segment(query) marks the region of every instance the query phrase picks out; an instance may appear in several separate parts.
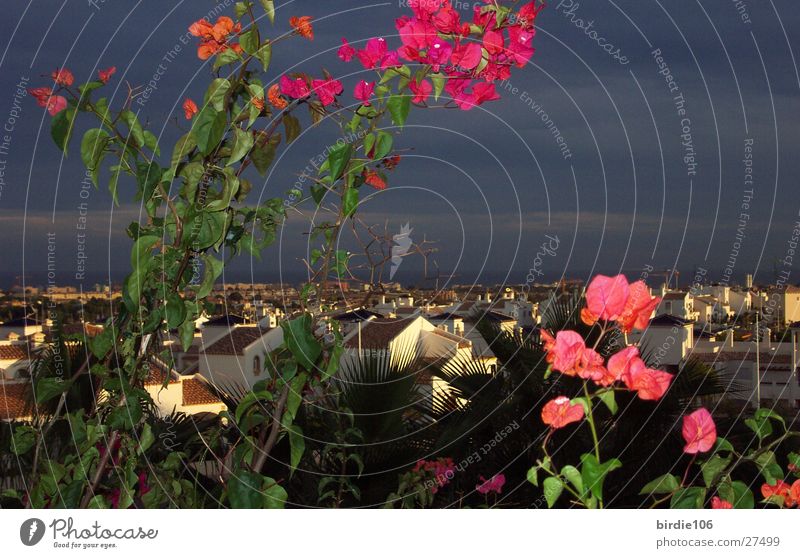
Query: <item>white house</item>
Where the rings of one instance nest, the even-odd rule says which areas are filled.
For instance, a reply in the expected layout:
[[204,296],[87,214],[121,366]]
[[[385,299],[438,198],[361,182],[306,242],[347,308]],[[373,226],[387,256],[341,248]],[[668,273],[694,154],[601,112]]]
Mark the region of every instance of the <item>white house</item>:
[[[167,416],[175,412],[180,412],[188,414],[207,412],[218,414],[227,409],[204,377],[199,374],[188,376],[179,375],[173,370],[169,370],[162,366],[151,364],[149,374],[144,383],[145,390],[150,394],[161,416]],[[164,382],[165,375],[169,378],[165,386]]]
[[654,362],[657,367],[665,365],[677,365],[682,361],[692,352],[694,345],[694,333],[693,322],[672,315],[662,314],[650,320],[647,330],[641,331],[635,330],[627,336],[631,344],[637,344],[642,352],[650,353]]
[[0,380],[13,380],[18,379],[27,372],[34,356],[29,344],[17,342],[0,342]]
[[266,369],[267,355],[278,348],[283,342],[283,328],[266,329],[256,325],[240,325],[230,329],[210,344],[205,344],[199,355],[199,370],[202,376],[216,385],[236,384],[252,387],[255,383],[268,377],[269,373]]

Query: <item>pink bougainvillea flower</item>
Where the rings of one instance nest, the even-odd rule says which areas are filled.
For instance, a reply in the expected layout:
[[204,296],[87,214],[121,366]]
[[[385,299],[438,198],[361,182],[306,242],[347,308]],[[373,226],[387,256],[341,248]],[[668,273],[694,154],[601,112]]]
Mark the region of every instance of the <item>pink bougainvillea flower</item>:
[[636,391],[639,398],[643,400],[650,400],[654,401],[660,399],[665,394],[671,383],[673,375],[663,371],[647,368],[644,362],[641,359],[637,358],[631,360],[627,370],[622,373],[622,380],[629,390]]
[[432,71],[437,72],[439,71],[441,66],[447,65],[449,63],[453,48],[449,42],[437,37],[432,42],[428,50],[426,58],[426,62],[432,66]]
[[342,46],[338,50],[337,55],[341,60],[346,62],[350,62],[356,54],[356,50],[350,45],[346,38],[341,38]]
[[365,183],[378,190],[383,190],[387,188],[386,182],[382,176],[377,171],[370,169],[365,169],[362,174]]
[[430,47],[438,37],[436,28],[430,23],[416,19],[404,18],[397,19],[396,24],[403,47],[400,54],[414,52],[422,51]]
[[501,30],[490,30],[485,31],[483,38],[483,46],[490,55],[495,55],[501,53],[504,49],[504,37]]
[[427,21],[432,18],[433,14],[439,10],[445,2],[445,0],[408,0],[408,6],[410,7],[416,18]]
[[372,96],[375,88],[375,82],[367,82],[364,80],[360,80],[356,85],[354,91],[354,97],[358,100],[362,102],[366,106],[370,106],[369,100]]
[[568,424],[581,421],[584,416],[584,408],[580,403],[572,404],[569,398],[564,396],[560,396],[546,403],[542,410],[541,416],[544,424],[556,429],[562,428]]
[[60,68],[52,72],[51,76],[55,83],[59,85],[69,87],[74,83],[74,77],[70,70],[64,68]]
[[477,67],[480,63],[482,56],[482,50],[480,44],[473,42],[463,42],[455,48],[451,56],[451,61],[453,65],[460,67],[466,70],[471,70]]
[[447,34],[460,34],[462,29],[459,13],[447,2],[441,9],[432,16],[431,21],[432,23],[440,33]]
[[116,67],[112,66],[104,70],[99,70],[98,73],[99,79],[102,83],[107,84],[110,79],[116,71]]
[[409,84],[409,89],[414,95],[412,102],[417,104],[426,102],[433,90],[432,84],[426,80],[422,80],[419,84],[413,79]]
[[506,480],[504,474],[499,473],[487,480],[482,476],[478,477],[481,483],[476,486],[476,491],[485,495],[491,492],[498,494],[502,494],[502,489]]
[[288,106],[288,102],[281,97],[280,88],[280,84],[274,84],[268,89],[267,97],[269,101],[276,109],[281,110]]
[[712,509],[732,509],[733,507],[732,503],[722,499],[717,496],[712,497],[711,505]]
[[637,281],[629,285],[629,294],[624,308],[621,314],[617,319],[620,329],[628,333],[634,329],[646,329],[652,313],[661,301],[661,297],[652,297],[649,290],[643,281]]
[[183,103],[182,107],[184,111],[186,120],[191,120],[199,111],[197,106],[195,102],[191,99],[187,97]]
[[790,507],[795,503],[792,494],[792,487],[787,483],[782,480],[777,480],[775,484],[769,485],[771,484],[764,483],[761,488],[761,492],[764,499],[770,500],[781,506]]
[[327,79],[323,80],[317,79],[312,80],[312,88],[319,98],[323,106],[327,106],[331,104],[335,101],[336,96],[342,93],[343,89],[342,83],[340,81],[333,79]]
[[532,46],[532,42],[535,35],[534,31],[526,29],[521,26],[512,26],[508,28],[510,43],[505,52],[516,66],[523,68],[533,55],[535,50]]
[[365,69],[386,68],[398,65],[398,56],[396,51],[389,51],[385,39],[381,38],[372,38],[366,42],[365,48],[357,51],[356,54]]
[[141,497],[148,493],[151,489],[147,482],[147,473],[143,471],[138,474],[138,488]]
[[119,507],[119,503],[121,498],[121,492],[119,488],[114,488],[109,495],[109,503],[112,509],[116,509]]
[[54,116],[62,111],[67,108],[67,101],[65,97],[56,95],[49,98],[47,102],[47,109],[50,115]]
[[621,350],[610,357],[607,364],[607,374],[596,383],[605,386],[609,386],[622,378],[624,374],[629,374],[632,363],[640,360],[639,355],[639,350],[635,347],[631,346]]
[[312,19],[310,16],[303,16],[299,17],[291,17],[289,21],[290,24],[299,35],[309,40],[313,40],[314,36],[313,27],[311,23]]
[[548,362],[552,363],[552,368],[568,376],[578,376],[585,379],[599,380],[604,377],[607,373],[603,365],[603,359],[595,350],[586,347],[584,340],[579,334],[573,331],[559,331],[556,336],[554,341],[550,341],[551,337],[546,333],[542,336],[545,341],[545,347],[549,354]]
[[67,101],[65,97],[56,95],[55,97],[51,88],[47,87],[43,87],[41,88],[29,88],[28,91],[36,100],[38,105],[43,108],[46,108],[51,116],[54,116],[63,110],[67,107]]
[[535,0],[533,0],[519,9],[516,20],[517,24],[521,27],[528,30],[533,29],[536,17],[543,7],[543,5],[537,6]]
[[623,313],[629,294],[629,287],[628,282],[624,275],[619,275],[612,277],[597,275],[591,282],[586,291],[586,305],[585,312],[582,311],[581,316],[584,322],[591,325],[599,319],[610,321],[615,320]]
[[479,82],[474,84],[471,93],[463,92],[454,99],[461,110],[470,110],[475,107],[481,105],[485,102],[499,99],[500,95],[496,91],[494,83]]
[[299,77],[292,79],[285,75],[281,77],[279,82],[281,93],[289,97],[296,99],[304,98],[310,95],[310,91],[305,79]]
[[710,413],[704,408],[700,408],[690,414],[683,417],[682,435],[686,443],[683,452],[690,454],[702,453],[710,450],[716,442],[717,438],[716,426]]

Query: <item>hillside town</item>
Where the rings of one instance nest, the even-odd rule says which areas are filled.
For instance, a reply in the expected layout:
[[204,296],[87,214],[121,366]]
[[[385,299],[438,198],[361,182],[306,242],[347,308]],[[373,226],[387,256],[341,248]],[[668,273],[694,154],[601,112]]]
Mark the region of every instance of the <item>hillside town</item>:
[[[631,332],[627,342],[636,344],[652,366],[675,373],[689,360],[701,361],[731,383],[723,399],[735,407],[766,405],[793,416],[800,407],[800,382],[797,375],[800,328],[800,286],[755,286],[750,276],[742,286],[699,281],[685,288],[664,283],[649,290],[661,299],[645,330]],[[399,284],[383,285],[380,294],[362,293],[345,283],[337,285],[338,300],[327,314],[338,322],[343,344],[343,361],[378,352],[393,361],[412,350],[417,358],[442,365],[475,362],[494,375],[504,371],[478,324],[489,323],[495,331],[509,333],[521,339],[538,339],[538,332],[552,304],[580,300],[584,287],[582,281],[562,281],[552,284],[484,286],[480,285],[455,285],[447,290],[408,289]],[[192,343],[185,351],[174,332],[166,333],[163,340],[172,362],[152,357],[145,386],[163,417],[174,413],[218,413],[227,409],[218,393],[234,387],[247,390],[269,377],[270,354],[284,343],[280,322],[300,309],[299,291],[286,285],[240,283],[218,286],[213,294],[217,311],[198,318]],[[0,325],[0,419],[7,421],[31,419],[31,371],[37,358],[60,337],[68,342],[86,341],[100,333],[110,305],[121,296],[117,289],[99,286],[87,293],[71,287],[51,287],[46,290],[15,287],[2,294],[6,319]],[[429,391],[446,390],[446,383],[421,370],[416,381]]]

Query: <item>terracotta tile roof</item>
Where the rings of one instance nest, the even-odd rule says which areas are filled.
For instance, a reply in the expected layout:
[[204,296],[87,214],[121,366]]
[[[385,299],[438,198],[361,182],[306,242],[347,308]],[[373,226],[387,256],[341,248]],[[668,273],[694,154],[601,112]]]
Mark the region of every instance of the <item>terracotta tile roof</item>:
[[204,352],[208,355],[243,355],[244,349],[259,339],[271,329],[257,326],[244,326],[234,328],[224,335],[217,341],[208,347]]
[[[364,323],[361,328],[360,344],[363,349],[383,349],[388,348],[389,343],[411,324],[415,320],[411,319],[388,319],[384,320],[375,320]],[[345,342],[345,347],[358,349],[359,345],[359,340],[358,329],[356,329],[352,337]]]
[[12,345],[0,345],[0,360],[13,360],[15,361],[27,359],[30,357],[28,346],[24,344],[14,344]]
[[191,378],[182,381],[183,394],[182,401],[184,406],[221,403],[221,401],[213,392],[210,387],[206,382],[196,378]]
[[150,362],[149,367],[148,376],[144,379],[144,386],[163,385],[166,374],[169,374],[169,384],[176,384],[180,381],[173,376],[166,368]]
[[0,420],[12,420],[26,417],[31,415],[32,411],[28,404],[31,388],[30,383],[26,382],[22,383],[6,383],[0,382]]

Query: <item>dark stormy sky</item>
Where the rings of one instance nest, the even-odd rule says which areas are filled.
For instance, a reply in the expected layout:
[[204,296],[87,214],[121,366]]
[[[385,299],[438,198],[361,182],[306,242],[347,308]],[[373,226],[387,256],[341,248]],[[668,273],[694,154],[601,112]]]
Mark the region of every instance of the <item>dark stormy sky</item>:
[[[776,270],[790,273],[790,282],[798,282],[791,239],[800,208],[798,192],[800,84],[796,62],[800,17],[794,0],[594,0],[554,2],[540,15],[535,57],[503,87],[503,99],[467,113],[447,110],[414,111],[396,145],[408,150],[388,189],[362,203],[362,217],[397,232],[408,222],[413,240],[437,240],[436,263],[458,283],[539,280],[621,271],[637,277],[646,269],[679,268],[685,284],[699,265],[714,278],[754,273],[759,281],[770,282]],[[121,101],[125,82],[147,84],[164,64],[158,88],[141,109],[140,116],[168,146],[186,126],[178,107],[187,95],[201,100],[209,75],[190,44],[168,63],[162,57],[185,37],[187,26],[216,6],[214,0],[167,2],[160,0],[23,0],[5,3],[0,25],[0,115],[8,154],[1,155],[0,234],[2,241],[1,288],[24,275],[29,285],[46,281],[48,234],[56,254],[56,282],[73,284],[80,254],[76,227],[83,201],[88,209],[84,286],[124,276],[128,259],[127,223],[140,217],[130,194],[112,211],[110,196],[102,190],[81,193],[84,173],[76,148],[63,160],[49,139],[49,119],[31,98],[21,100],[21,110],[14,108],[17,83],[46,84],[42,75],[61,65],[70,68],[79,80],[87,80],[100,68],[116,64],[114,101]],[[295,40],[276,50],[267,81],[295,69],[319,74],[324,67],[344,80],[348,100],[361,66],[342,64],[334,54],[342,36],[357,44],[375,35],[393,36],[395,18],[407,12],[402,0],[387,2],[297,0],[279,4],[276,32],[284,32],[291,14],[315,17],[315,41]],[[227,281],[296,280],[306,248],[304,219],[293,218],[260,263],[245,256],[227,265]],[[307,133],[280,158],[268,180],[255,181],[259,197],[282,196],[308,161],[333,140],[335,129],[324,125]],[[408,260],[398,277],[410,282],[419,277],[419,262]],[[745,144],[751,144],[752,187],[746,181]],[[474,1],[454,3],[467,18]],[[668,71],[674,81],[672,93],[664,74]]]

